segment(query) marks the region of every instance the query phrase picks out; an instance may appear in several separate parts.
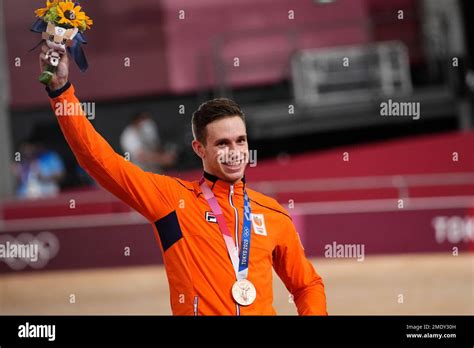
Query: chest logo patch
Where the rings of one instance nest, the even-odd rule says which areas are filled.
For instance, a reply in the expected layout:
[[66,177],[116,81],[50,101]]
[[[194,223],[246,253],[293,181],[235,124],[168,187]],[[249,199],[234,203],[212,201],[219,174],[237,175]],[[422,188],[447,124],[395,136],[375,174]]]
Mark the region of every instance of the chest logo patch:
[[205,214],[205,220],[210,223],[217,223],[217,221],[216,216],[212,213],[214,212],[208,211],[206,211]]
[[262,214],[251,214],[251,218],[254,231],[255,234],[260,235],[267,236],[267,232],[265,224],[264,215]]

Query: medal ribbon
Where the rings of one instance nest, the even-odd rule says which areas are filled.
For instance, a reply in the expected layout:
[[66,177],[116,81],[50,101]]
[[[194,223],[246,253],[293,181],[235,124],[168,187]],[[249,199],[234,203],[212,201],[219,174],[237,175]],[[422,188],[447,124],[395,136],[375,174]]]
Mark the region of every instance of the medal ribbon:
[[244,186],[244,220],[242,230],[242,241],[239,256],[236,243],[234,243],[232,235],[228,228],[220,206],[212,191],[206,183],[204,177],[202,177],[199,183],[204,196],[216,218],[220,230],[222,234],[227,248],[228,254],[232,263],[237,279],[237,280],[246,279],[248,275],[249,253],[250,248],[251,226],[251,214],[250,201]]

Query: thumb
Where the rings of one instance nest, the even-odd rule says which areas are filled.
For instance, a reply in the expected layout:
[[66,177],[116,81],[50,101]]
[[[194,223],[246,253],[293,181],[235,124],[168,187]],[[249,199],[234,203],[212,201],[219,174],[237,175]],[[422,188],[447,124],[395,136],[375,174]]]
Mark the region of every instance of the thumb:
[[68,52],[69,53],[67,49],[66,49],[65,53],[62,56],[62,61],[65,63],[69,64],[69,56]]

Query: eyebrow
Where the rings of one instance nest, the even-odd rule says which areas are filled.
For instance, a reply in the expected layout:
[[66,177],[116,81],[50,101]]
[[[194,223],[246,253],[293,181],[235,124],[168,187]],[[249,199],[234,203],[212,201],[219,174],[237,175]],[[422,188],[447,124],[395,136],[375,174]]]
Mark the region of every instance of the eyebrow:
[[[226,138],[219,138],[221,139],[217,139],[214,143],[214,144],[218,144],[222,142],[228,142],[232,139]],[[245,140],[247,139],[247,135],[245,134],[243,135],[241,135],[237,137],[237,140],[245,139]]]

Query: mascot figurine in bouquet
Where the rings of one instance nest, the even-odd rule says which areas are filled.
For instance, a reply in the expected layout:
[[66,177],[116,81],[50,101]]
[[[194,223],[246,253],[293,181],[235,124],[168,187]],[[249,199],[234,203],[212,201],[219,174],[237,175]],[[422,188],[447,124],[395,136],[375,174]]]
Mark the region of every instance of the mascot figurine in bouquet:
[[71,0],[47,0],[46,7],[36,10],[35,13],[39,19],[32,25],[31,31],[43,34],[42,38],[47,44],[49,49],[46,54],[49,64],[39,77],[39,81],[48,86],[60,62],[62,56],[68,51],[73,57],[80,70],[84,72],[89,67],[81,45],[87,43],[83,34],[85,30],[89,29],[93,22],[82,10],[81,6]]

